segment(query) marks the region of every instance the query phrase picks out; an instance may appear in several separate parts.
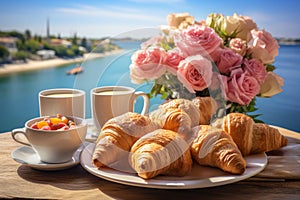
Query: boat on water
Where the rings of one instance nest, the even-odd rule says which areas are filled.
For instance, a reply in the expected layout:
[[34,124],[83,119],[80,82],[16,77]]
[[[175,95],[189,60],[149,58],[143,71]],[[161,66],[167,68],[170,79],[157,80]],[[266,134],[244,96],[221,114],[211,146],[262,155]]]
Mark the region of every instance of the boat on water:
[[76,75],[83,72],[84,70],[81,66],[77,66],[72,69],[67,71],[66,74],[69,75]]

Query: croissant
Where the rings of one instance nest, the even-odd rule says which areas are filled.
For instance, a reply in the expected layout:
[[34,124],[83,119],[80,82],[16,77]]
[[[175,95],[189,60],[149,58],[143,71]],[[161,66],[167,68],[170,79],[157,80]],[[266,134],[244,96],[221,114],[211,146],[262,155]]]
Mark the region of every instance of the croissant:
[[200,115],[199,118],[199,125],[209,125],[212,117],[217,110],[218,106],[216,101],[213,98],[209,97],[197,97],[192,100],[192,101],[196,106],[199,110]]
[[193,130],[196,137],[191,145],[191,153],[193,158],[197,163],[201,165],[205,165],[213,167],[217,167],[222,170],[234,174],[243,174],[246,168],[246,162],[237,146],[232,139],[231,136],[226,133],[221,129],[217,129],[207,125],[199,125],[201,126],[194,127]]
[[278,149],[282,147],[287,145],[287,138],[280,134],[279,130],[262,123],[255,123],[252,118],[244,114],[238,113],[230,113],[224,117],[223,122],[223,130],[229,134],[233,139],[244,156],[246,155],[260,153]]
[[157,124],[160,128],[170,130],[177,132],[183,133],[187,135],[191,132],[192,125],[192,121],[188,114],[182,110],[178,108],[167,108],[161,107],[149,113],[150,120]]
[[191,127],[197,126],[199,121],[200,115],[199,110],[195,104],[190,100],[186,99],[175,99],[167,102],[159,106],[166,109],[175,109],[173,108],[179,109],[185,112],[190,117],[191,121]]
[[161,174],[161,175],[182,176],[186,175],[191,171],[192,167],[192,160],[190,151],[189,146],[179,133],[169,130],[162,129],[158,129],[154,131],[145,135],[136,141],[132,148],[131,147],[130,163],[132,167],[137,173],[141,177],[145,179],[149,179]]
[[[137,113],[129,112],[109,120],[105,123],[98,137],[94,151],[92,156],[92,160],[93,164],[99,168],[103,166],[103,165],[108,166],[121,167],[127,167],[126,162],[128,165],[128,157],[130,149],[136,140],[147,133],[152,131],[158,128],[158,126],[152,122],[147,116],[143,116]],[[121,163],[120,166],[114,165],[114,163]]]

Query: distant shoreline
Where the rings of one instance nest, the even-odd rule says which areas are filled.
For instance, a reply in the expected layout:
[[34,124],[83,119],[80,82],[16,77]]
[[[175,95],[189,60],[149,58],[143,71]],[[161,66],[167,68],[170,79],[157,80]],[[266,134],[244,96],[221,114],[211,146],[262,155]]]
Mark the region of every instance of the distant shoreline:
[[120,53],[124,50],[120,49],[119,50],[115,50],[103,53],[89,53],[85,54],[81,57],[64,59],[62,58],[56,58],[47,60],[37,61],[29,60],[29,61],[25,63],[15,64],[8,64],[0,65],[0,77],[3,76],[15,73],[25,72],[30,71],[48,68],[54,67],[58,67],[64,65],[75,63],[80,63],[84,61],[85,60],[89,60],[108,56]]

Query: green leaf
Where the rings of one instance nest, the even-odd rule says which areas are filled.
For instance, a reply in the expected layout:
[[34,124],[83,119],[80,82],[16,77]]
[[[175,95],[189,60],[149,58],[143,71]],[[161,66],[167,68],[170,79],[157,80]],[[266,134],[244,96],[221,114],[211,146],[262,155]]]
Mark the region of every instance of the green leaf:
[[161,99],[166,99],[168,97],[168,93],[166,92],[162,94]]
[[256,98],[255,98],[247,105],[240,105],[236,103],[228,102],[227,103],[228,106],[231,106],[227,109],[227,113],[231,113],[236,112],[245,114],[252,118],[255,122],[263,123],[263,121],[256,118],[262,115],[260,114],[248,114],[250,113],[258,110],[258,108],[256,108]]
[[255,118],[253,119],[255,123],[265,123],[263,121]]
[[263,114],[257,114],[253,115],[247,115],[253,118],[256,118],[262,115]]
[[274,65],[268,64],[267,63],[266,68],[267,72],[271,72],[275,70],[276,68]]

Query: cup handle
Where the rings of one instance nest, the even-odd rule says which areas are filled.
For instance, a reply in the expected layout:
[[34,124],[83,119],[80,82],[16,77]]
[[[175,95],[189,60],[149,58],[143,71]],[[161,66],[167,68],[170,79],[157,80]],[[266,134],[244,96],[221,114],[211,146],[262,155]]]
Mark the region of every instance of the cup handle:
[[20,140],[15,136],[18,134],[22,134],[27,138],[25,133],[24,128],[19,128],[21,129],[16,129],[12,130],[11,134],[13,139],[17,142],[28,146],[32,146],[28,143],[26,142],[24,142]]
[[144,101],[143,109],[142,110],[141,115],[145,115],[148,111],[150,102],[150,100],[147,94],[143,92],[139,91],[138,91],[134,93],[134,101],[132,102],[136,102],[135,101],[139,96],[143,97]]

